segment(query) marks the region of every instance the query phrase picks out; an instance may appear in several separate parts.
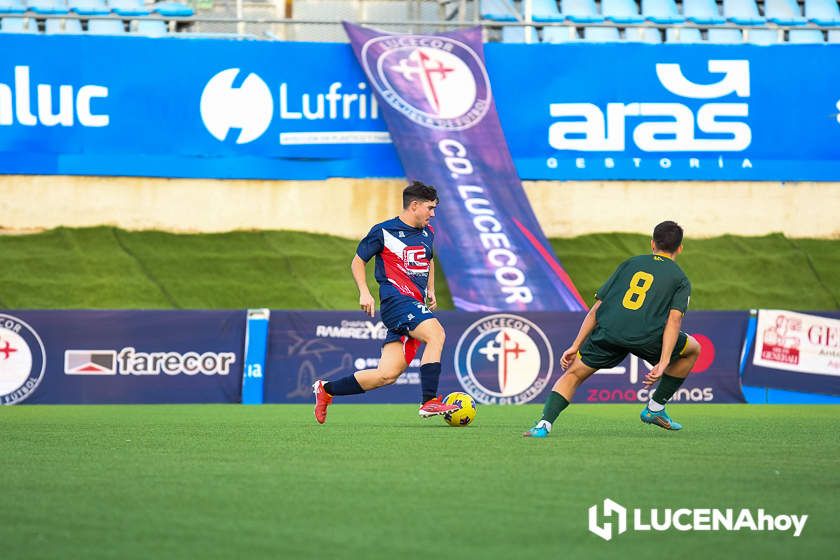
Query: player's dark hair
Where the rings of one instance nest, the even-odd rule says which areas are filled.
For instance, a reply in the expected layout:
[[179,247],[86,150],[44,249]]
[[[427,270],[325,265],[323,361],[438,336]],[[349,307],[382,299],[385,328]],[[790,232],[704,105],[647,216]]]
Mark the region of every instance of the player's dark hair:
[[683,228],[673,221],[664,221],[655,227],[653,233],[653,240],[658,250],[669,253],[675,253],[682,243],[683,237]]
[[412,181],[403,191],[403,208],[408,208],[412,201],[416,200],[421,202],[432,201],[437,202],[438,198],[437,191],[433,186],[427,185],[419,181]]

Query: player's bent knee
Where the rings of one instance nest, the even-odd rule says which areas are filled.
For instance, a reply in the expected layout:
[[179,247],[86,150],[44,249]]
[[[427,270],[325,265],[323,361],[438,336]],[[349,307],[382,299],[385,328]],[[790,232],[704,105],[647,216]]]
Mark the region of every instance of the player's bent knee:
[[402,367],[400,368],[393,368],[386,370],[379,370],[379,375],[381,386],[384,386],[394,384],[401,375],[405,371],[406,367]]
[[585,378],[581,370],[575,367],[574,368],[575,364],[564,373],[563,377],[568,377],[570,381],[574,381],[578,386]]
[[399,376],[392,376],[384,375],[380,377],[380,386],[385,386],[390,385],[396,383],[397,380]]
[[444,331],[441,326],[433,331],[433,333],[429,340],[425,343],[442,347],[444,345],[446,336]]
[[411,333],[412,337],[428,345],[443,347],[446,336],[443,327],[435,321],[431,321],[428,328],[418,329]]
[[701,346],[697,340],[693,337],[689,335],[687,341],[686,349],[683,354],[686,357],[694,359],[698,358],[701,352]]

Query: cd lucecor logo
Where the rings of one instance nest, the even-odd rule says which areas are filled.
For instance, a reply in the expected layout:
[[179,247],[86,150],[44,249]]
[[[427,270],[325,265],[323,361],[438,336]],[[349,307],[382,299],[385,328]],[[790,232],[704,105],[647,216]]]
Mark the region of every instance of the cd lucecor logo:
[[24,401],[33,393],[40,383],[43,377],[46,365],[46,355],[43,343],[37,332],[29,325],[23,321],[11,315],[0,314],[0,404],[13,404]]
[[480,319],[468,327],[459,340],[455,352],[455,370],[462,387],[478,401],[485,404],[522,404],[530,401],[542,392],[550,380],[553,369],[553,353],[547,337],[537,324],[523,317],[510,314],[497,314]]

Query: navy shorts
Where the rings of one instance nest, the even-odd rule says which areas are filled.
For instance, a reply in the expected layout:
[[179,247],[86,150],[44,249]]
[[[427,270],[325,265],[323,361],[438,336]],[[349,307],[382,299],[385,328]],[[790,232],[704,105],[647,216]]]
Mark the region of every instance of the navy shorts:
[[428,319],[435,318],[434,314],[422,303],[408,296],[399,295],[386,298],[381,304],[381,318],[388,331],[384,343],[399,341],[402,336],[407,336],[409,332],[415,329],[419,324]]
[[435,318],[434,314],[422,303],[408,296],[397,295],[389,297],[382,301],[380,313],[383,322],[388,330],[382,345],[402,341],[407,364],[411,362],[421,343],[409,337],[408,333],[413,330],[422,322],[429,319]]

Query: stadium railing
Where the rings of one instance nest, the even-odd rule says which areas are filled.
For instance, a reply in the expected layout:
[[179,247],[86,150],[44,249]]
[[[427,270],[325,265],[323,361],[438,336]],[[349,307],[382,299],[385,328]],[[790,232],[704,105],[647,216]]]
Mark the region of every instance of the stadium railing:
[[152,36],[201,37],[212,36],[270,40],[347,42],[340,22],[344,19],[394,32],[433,32],[473,25],[484,27],[486,40],[513,43],[622,42],[661,43],[735,43],[766,44],[840,43],[840,11],[837,0],[806,0],[800,5],[794,0],[722,0],[721,5],[712,0],[620,0],[496,0],[479,2],[463,0],[325,0],[232,1],[194,0],[191,5],[175,2],[144,4],[139,0],[63,0],[0,0],[0,33],[96,33]]

